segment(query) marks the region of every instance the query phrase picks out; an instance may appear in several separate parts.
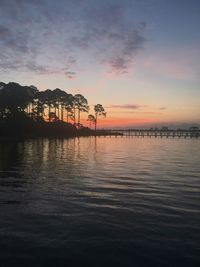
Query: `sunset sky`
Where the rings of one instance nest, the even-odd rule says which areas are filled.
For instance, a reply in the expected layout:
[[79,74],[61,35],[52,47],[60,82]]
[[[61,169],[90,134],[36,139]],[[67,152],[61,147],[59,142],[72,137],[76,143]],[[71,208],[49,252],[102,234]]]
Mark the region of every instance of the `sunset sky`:
[[101,126],[106,127],[155,125],[160,124],[165,125],[196,124],[200,124],[200,0],[194,0],[56,0],[0,0],[0,81],[7,82],[14,81],[24,85],[35,85],[39,90],[61,88],[72,94],[79,93],[84,95],[88,100],[92,111],[94,104],[101,103],[107,111],[107,118],[101,121]]

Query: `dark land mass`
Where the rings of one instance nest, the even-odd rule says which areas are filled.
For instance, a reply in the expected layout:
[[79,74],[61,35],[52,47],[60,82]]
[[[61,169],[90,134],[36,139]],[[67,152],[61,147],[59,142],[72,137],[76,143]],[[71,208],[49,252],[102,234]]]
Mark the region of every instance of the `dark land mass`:
[[43,121],[37,122],[30,118],[25,115],[23,117],[20,113],[21,118],[1,121],[0,124],[0,140],[7,139],[15,139],[38,138],[67,138],[85,136],[94,136],[111,135],[116,134],[105,130],[93,130],[87,127],[82,127],[78,128],[72,124],[60,121],[50,122]]
[[28,117],[24,117],[24,119],[12,120],[0,122],[0,137],[3,138],[28,138],[51,137],[60,137],[62,138],[67,137],[71,137],[88,135],[92,135],[93,131],[88,128],[82,127],[78,129],[73,125],[70,123],[63,122],[59,121],[53,122],[44,122],[46,121],[37,122]]

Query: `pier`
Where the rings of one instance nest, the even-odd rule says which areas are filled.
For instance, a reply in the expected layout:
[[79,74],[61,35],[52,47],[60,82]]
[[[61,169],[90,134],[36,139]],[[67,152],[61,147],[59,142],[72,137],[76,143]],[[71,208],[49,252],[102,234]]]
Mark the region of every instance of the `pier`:
[[180,129],[175,130],[169,129],[165,130],[161,129],[110,129],[105,131],[103,130],[99,130],[97,136],[101,137],[101,136],[120,137],[130,138],[133,137],[143,137],[141,138],[147,137],[152,138],[150,137],[157,138],[199,138],[200,136],[200,129],[188,129],[190,130]]

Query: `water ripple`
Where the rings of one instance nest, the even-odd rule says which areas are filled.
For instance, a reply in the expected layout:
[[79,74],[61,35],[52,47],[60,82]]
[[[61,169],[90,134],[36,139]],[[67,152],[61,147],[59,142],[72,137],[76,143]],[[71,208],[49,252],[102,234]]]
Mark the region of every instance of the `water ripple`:
[[74,263],[73,266],[105,266],[108,261],[110,266],[175,266],[174,262],[181,266],[197,266],[200,261],[199,241],[200,233],[200,141],[195,139],[187,139],[109,138],[77,138],[67,140],[41,139],[0,145],[0,244],[2,251],[1,261],[12,267],[15,261],[22,259],[25,265],[34,266],[52,265],[60,259]]

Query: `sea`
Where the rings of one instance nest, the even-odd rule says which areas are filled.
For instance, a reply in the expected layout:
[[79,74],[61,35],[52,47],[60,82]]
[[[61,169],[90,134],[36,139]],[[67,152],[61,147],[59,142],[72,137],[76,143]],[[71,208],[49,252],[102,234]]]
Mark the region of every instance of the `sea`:
[[200,266],[200,138],[116,137],[85,137],[66,139],[31,139],[0,142],[0,266],[97,266]]

